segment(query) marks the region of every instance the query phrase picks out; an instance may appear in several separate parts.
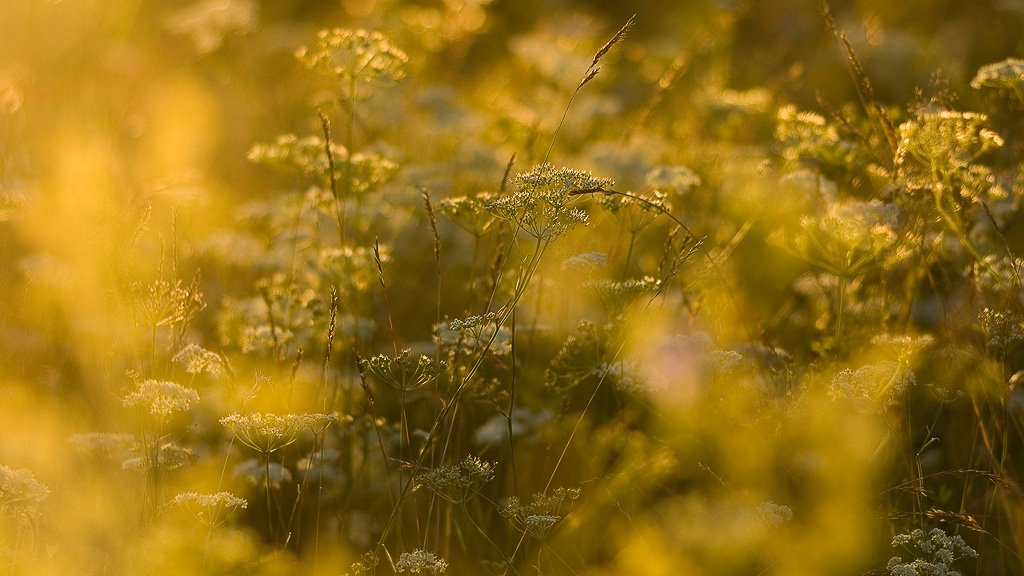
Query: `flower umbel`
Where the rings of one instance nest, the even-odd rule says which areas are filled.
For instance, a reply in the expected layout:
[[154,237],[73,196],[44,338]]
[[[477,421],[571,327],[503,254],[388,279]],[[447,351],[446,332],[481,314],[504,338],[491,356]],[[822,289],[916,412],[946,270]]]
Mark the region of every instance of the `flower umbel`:
[[863,163],[863,151],[851,140],[845,137],[834,124],[830,124],[823,116],[813,112],[801,111],[792,105],[786,105],[779,109],[777,115],[776,138],[784,145],[783,154],[786,159],[818,166],[826,170],[847,170]]
[[119,455],[137,450],[138,444],[134,435],[126,433],[115,433],[94,432],[75,434],[69,438],[69,443],[80,451],[101,458],[109,459]]
[[313,48],[303,47],[297,51],[296,56],[307,68],[342,79],[369,82],[376,80],[398,81],[404,77],[404,67],[408,60],[406,53],[392,45],[385,35],[379,32],[370,32],[360,29],[355,30],[335,28],[320,31],[317,36],[317,45]]
[[361,362],[364,369],[384,383],[400,391],[410,391],[421,387],[434,380],[445,364],[443,361],[437,363],[432,359],[424,355],[414,357],[409,349],[405,349],[398,356],[392,357],[382,354]]
[[207,373],[212,376],[217,377],[223,374],[225,370],[225,360],[218,354],[195,344],[187,344],[171,359],[176,363],[182,364],[188,374],[196,374]]
[[303,432],[310,432],[314,434],[320,434],[340,419],[335,414],[291,414],[281,415],[265,413],[244,414],[234,414],[220,419],[220,423],[231,430],[243,444],[263,454],[268,454],[295,442]]
[[495,355],[508,355],[511,351],[511,333],[508,328],[498,325],[497,312],[488,312],[481,315],[475,315],[462,319],[452,319],[447,326],[441,324],[435,325],[435,341],[452,351],[459,350],[469,353],[473,353],[485,350]]
[[144,472],[154,470],[177,470],[194,463],[198,458],[192,449],[179,446],[171,442],[166,442],[145,452],[141,455],[124,460],[121,465],[122,469],[139,472]]
[[223,491],[215,493],[206,493],[190,492],[180,493],[172,499],[171,505],[184,507],[202,522],[211,526],[216,526],[225,522],[234,512],[247,508],[247,501],[228,492]]
[[[330,175],[331,166],[324,154],[325,146],[323,138],[319,136],[308,136],[302,137],[292,134],[279,135],[273,143],[257,144],[248,151],[248,159],[253,162],[269,165],[283,171],[300,173],[307,177]],[[372,189],[391,179],[399,169],[398,164],[380,155],[368,152],[349,153],[343,145],[332,142],[330,147],[334,158],[333,166],[336,178],[343,178],[346,174],[350,174],[354,193],[360,194]]]
[[474,236],[479,236],[489,229],[494,221],[494,216],[487,212],[485,205],[495,197],[490,193],[480,193],[473,197],[462,196],[446,198],[437,203],[438,212],[450,219],[458,226]]
[[772,501],[765,501],[756,508],[759,516],[766,526],[773,527],[777,527],[792,520],[793,516],[793,511],[790,506],[778,504]]
[[581,495],[580,489],[559,487],[549,494],[539,493],[533,494],[531,503],[525,505],[516,497],[510,497],[503,506],[499,509],[499,513],[510,521],[517,529],[526,534],[542,539],[570,513],[575,502]]
[[701,185],[701,178],[690,168],[680,165],[660,165],[653,168],[646,174],[645,183],[649,186],[664,192],[675,192],[681,194],[685,194]]
[[410,552],[402,553],[398,561],[395,566],[398,573],[422,574],[444,574],[448,567],[447,562],[434,554],[420,549]]
[[49,489],[43,484],[37,481],[31,471],[24,469],[15,470],[7,466],[0,465],[0,518],[10,518],[19,523],[28,524],[38,515],[38,505],[49,496]]
[[978,321],[985,336],[987,345],[991,348],[1004,353],[1020,343],[1024,340],[1024,316],[1012,310],[1003,311],[984,308],[979,315]]
[[448,465],[431,469],[419,475],[417,480],[419,485],[427,487],[440,497],[450,502],[457,504],[464,503],[479,491],[483,485],[492,480],[495,476],[496,463],[483,460],[474,456],[468,456],[457,465]]
[[896,402],[906,390],[916,384],[916,378],[912,371],[904,365],[895,361],[885,361],[878,363],[864,366],[855,370],[849,369],[842,370],[832,380],[829,394],[834,398],[860,399],[878,403],[885,406]]
[[915,556],[913,560],[905,562],[901,557],[891,557],[886,568],[891,576],[959,576],[960,573],[951,569],[953,563],[962,558],[976,558],[978,553],[959,536],[949,536],[942,529],[936,528],[926,534],[922,529],[916,529],[909,533],[900,534],[894,537],[891,546],[903,546]]
[[1020,100],[1024,101],[1024,60],[1010,57],[998,62],[985,65],[980,67],[970,84],[972,88],[979,89],[985,87],[1012,90]]
[[981,155],[1003,145],[1003,139],[995,132],[985,127],[988,118],[985,114],[945,110],[938,112],[924,112],[919,114],[915,120],[905,122],[899,126],[899,142],[897,150],[897,163],[902,164],[909,158],[913,158],[932,171],[940,174],[963,171]]
[[632,234],[636,234],[653,222],[658,215],[670,211],[671,206],[667,199],[667,193],[657,190],[650,194],[634,195],[603,195],[598,199],[601,206],[616,216],[616,223]]
[[127,407],[140,407],[148,410],[151,414],[159,416],[169,416],[173,413],[187,411],[199,401],[199,395],[195,390],[170,381],[159,381],[150,379],[137,384],[136,389],[123,398],[123,405]]
[[513,182],[517,192],[510,195],[499,197],[486,203],[486,208],[499,218],[513,222],[530,235],[538,239],[550,240],[563,235],[579,225],[585,225],[588,221],[588,213],[578,208],[571,208],[570,204],[576,195],[608,191],[614,183],[611,179],[595,177],[589,172],[565,168],[556,169],[549,163],[536,166],[528,172],[517,175]]
[[606,362],[606,346],[595,325],[588,321],[580,321],[576,333],[568,337],[545,373],[545,384],[547,388],[560,393],[565,393],[578,385],[589,377],[601,375],[601,368]]
[[589,281],[584,284],[586,288],[594,293],[611,318],[619,317],[639,298],[645,295],[653,297],[658,292],[661,282],[650,276],[645,276],[641,278],[632,278],[620,281],[610,280],[599,280]]
[[782,247],[824,272],[843,278],[849,278],[876,271],[894,263],[907,255],[899,244],[900,237],[897,232],[902,214],[898,206],[879,202],[850,201],[829,206],[827,213],[819,217],[802,216],[798,233],[778,232],[772,236]]

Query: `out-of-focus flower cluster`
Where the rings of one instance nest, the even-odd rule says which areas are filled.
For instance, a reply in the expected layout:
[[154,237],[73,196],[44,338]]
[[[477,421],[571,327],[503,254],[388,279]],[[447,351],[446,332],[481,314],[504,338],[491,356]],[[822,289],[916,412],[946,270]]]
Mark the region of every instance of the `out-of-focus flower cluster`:
[[[1007,194],[996,183],[990,169],[977,163],[981,156],[1004,145],[1004,139],[986,126],[989,118],[985,114],[950,110],[932,111],[923,109],[914,119],[903,123],[898,128],[899,140],[896,152],[896,163],[906,177],[910,189],[928,188],[940,194],[948,190],[967,200],[984,201],[991,197],[1000,198]],[[917,163],[919,170],[912,163]]]
[[[248,151],[248,160],[284,170],[297,172],[307,177],[325,177],[330,175],[329,163],[323,137],[313,135],[302,137],[292,134],[285,134],[277,137],[273,143],[257,144]],[[379,154],[371,152],[355,152],[350,155],[345,147],[332,141],[331,148],[336,179],[347,177],[351,179],[353,193],[363,193],[377,187],[393,178],[399,168],[397,163]]]
[[127,407],[139,407],[154,415],[161,416],[169,416],[177,412],[189,411],[200,399],[197,390],[172,382],[149,379],[138,383],[133,391],[124,396],[123,405]]
[[982,66],[971,81],[971,86],[976,89],[980,89],[984,87],[1000,89],[1008,89],[1013,91],[1020,100],[1024,101],[1024,60],[1012,57],[1003,60]]
[[9,518],[20,524],[29,524],[38,516],[40,504],[49,496],[49,489],[37,480],[31,471],[24,469],[13,469],[4,465],[0,465],[0,518]]
[[248,502],[244,499],[225,491],[214,493],[208,493],[188,492],[180,493],[173,498],[170,503],[173,506],[179,506],[186,509],[204,523],[211,526],[216,526],[226,521],[231,515],[239,510],[247,508]]
[[348,81],[370,82],[375,81],[395,81],[403,79],[408,58],[405,52],[394,46],[384,34],[375,31],[357,30],[335,28],[319,31],[315,48],[304,47],[296,52],[296,56],[307,68]]
[[909,368],[895,361],[884,361],[855,369],[844,369],[831,380],[830,395],[834,398],[841,398],[865,400],[883,407],[899,400],[907,389],[917,384],[915,375]]

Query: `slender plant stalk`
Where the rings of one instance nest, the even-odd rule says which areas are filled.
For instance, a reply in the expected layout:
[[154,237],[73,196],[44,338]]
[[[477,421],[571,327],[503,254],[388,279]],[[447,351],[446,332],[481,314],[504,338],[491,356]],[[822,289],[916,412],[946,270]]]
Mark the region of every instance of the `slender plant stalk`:
[[518,476],[516,462],[514,431],[514,417],[516,402],[517,376],[518,372],[516,362],[517,323],[516,320],[515,308],[513,308],[510,325],[511,353],[511,377],[509,389],[509,403],[508,412],[506,416],[506,432],[508,436],[510,460],[514,489],[518,489]]
[[352,162],[352,151],[354,144],[355,112],[355,104],[357,84],[355,75],[351,75],[349,86],[349,96],[345,103],[345,107],[348,114],[348,122],[346,128],[344,185],[343,194],[343,201],[341,207],[340,221],[341,231],[341,242],[344,246],[347,232],[345,227],[346,219],[346,207],[345,203],[352,195],[353,185]]
[[265,471],[265,492],[267,512],[267,521],[268,537],[273,540],[274,535],[274,531],[272,523],[272,512],[270,488],[271,481],[270,472],[270,452],[263,452]]
[[[328,163],[329,186],[335,203],[335,215],[338,228],[339,242],[339,247],[345,246],[345,215],[344,200],[339,196],[335,164],[335,159],[332,144],[331,127],[329,118],[324,111],[320,111],[319,116],[324,137],[324,148]],[[350,159],[346,157],[346,167],[350,166]],[[349,177],[346,171],[346,183]],[[345,198],[349,197],[347,191]]]
[[547,163],[551,153],[558,134],[576,97],[580,90],[597,76],[601,70],[600,61],[615,45],[623,41],[635,24],[636,15],[632,15],[628,20],[597,52],[581,80],[570,96],[569,100],[552,135],[542,163]]

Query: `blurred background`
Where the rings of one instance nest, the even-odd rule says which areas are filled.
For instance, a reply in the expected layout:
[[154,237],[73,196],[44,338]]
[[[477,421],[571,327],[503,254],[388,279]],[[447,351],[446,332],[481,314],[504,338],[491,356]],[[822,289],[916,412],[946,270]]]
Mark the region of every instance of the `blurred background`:
[[[246,161],[248,148],[285,132],[308,132],[318,125],[310,103],[318,80],[296,64],[292,53],[324,27],[360,27],[384,31],[411,56],[410,81],[382,93],[358,136],[386,141],[425,166],[445,154],[450,173],[429,185],[451,188],[458,163],[484,162],[491,188],[512,151],[524,162],[537,154],[536,134],[548,132],[595,49],[635,12],[638,23],[621,51],[609,55],[595,96],[577,104],[559,143],[565,162],[587,142],[637,131],[638,112],[654,102],[641,128],[685,156],[693,139],[755,142],[773,131],[770,109],[787,102],[814,109],[817,97],[837,107],[857,100],[844,55],[825,28],[816,0],[732,0],[641,3],[473,0],[398,2],[387,0],[308,1],[208,0],[193,2],[3,0],[0,38],[0,261],[5,277],[0,289],[0,367],[12,377],[45,367],[62,374],[93,374],[103,354],[76,354],[80,336],[112,337],[101,295],[123,259],[135,266],[154,267],[160,263],[138,228],[159,229],[169,244],[171,214],[177,214],[178,239],[196,241],[237,202],[270,195],[289,184]],[[975,99],[966,86],[978,66],[1021,52],[1024,2],[895,1],[831,1],[830,9],[858,55],[881,103],[905,108],[917,90],[939,85]],[[619,159],[641,153],[627,145],[618,147]],[[654,98],[661,79],[670,79],[670,89]],[[26,290],[45,285],[42,293],[28,298]],[[599,128],[577,121],[600,118]],[[147,255],[129,258],[130,249]]]

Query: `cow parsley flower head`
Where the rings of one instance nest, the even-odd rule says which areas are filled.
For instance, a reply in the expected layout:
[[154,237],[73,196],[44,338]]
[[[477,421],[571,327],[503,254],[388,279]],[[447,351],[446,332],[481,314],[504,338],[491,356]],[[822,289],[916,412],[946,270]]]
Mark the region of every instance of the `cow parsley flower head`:
[[598,270],[607,267],[608,258],[607,253],[601,252],[585,252],[568,258],[563,261],[561,266],[563,270],[576,270],[581,271],[588,275],[592,274]]
[[571,193],[590,192],[602,192],[611,187],[614,183],[611,179],[594,177],[591,172],[565,168],[556,169],[553,165],[545,163],[536,166],[531,170],[517,175],[513,182],[517,190],[523,193],[537,194],[546,200],[554,201]]
[[409,391],[417,389],[427,384],[436,378],[445,365],[444,361],[438,362],[424,355],[414,356],[410,349],[404,349],[399,355],[393,357],[383,354],[361,361],[361,367],[384,383],[400,391]]
[[900,247],[898,229],[903,216],[899,206],[873,200],[869,202],[849,201],[830,205],[825,214],[819,217],[806,216],[800,219],[800,231],[796,235],[782,229],[772,235],[772,240],[784,248],[822,271],[841,277],[849,277],[893,265],[906,255],[906,251]]
[[365,292],[378,281],[377,260],[384,264],[391,260],[391,248],[386,245],[378,245],[376,252],[373,247],[355,247],[351,246],[331,247],[326,247],[320,250],[317,255],[317,268],[323,277],[333,283],[343,282],[359,292]]
[[418,484],[426,487],[442,498],[450,502],[458,504],[466,502],[481,489],[484,485],[495,477],[496,462],[486,461],[474,456],[468,456],[456,465],[447,465],[431,469],[419,475],[417,479]]
[[409,59],[405,52],[392,45],[388,38],[380,32],[335,28],[322,30],[318,33],[316,47],[301,47],[296,53],[296,57],[309,69],[344,80],[365,82],[380,81],[399,81],[405,76],[404,68]]
[[239,0],[228,2],[222,2],[218,0],[200,0],[175,11],[165,21],[166,28],[173,33],[190,37],[197,51],[201,53],[208,53],[220,48],[228,34],[247,34],[258,24],[258,4],[250,0]]
[[437,208],[439,213],[453,221],[456,225],[475,236],[479,236],[488,230],[495,221],[494,217],[485,207],[486,203],[494,199],[495,195],[490,193],[480,193],[473,197],[461,196],[446,198],[437,203]]
[[777,112],[776,138],[783,144],[783,155],[787,160],[805,162],[828,169],[848,169],[860,164],[863,160],[863,152],[855,142],[844,137],[836,126],[830,123],[821,115],[813,112],[798,110],[794,105],[785,105]]
[[138,407],[148,410],[151,414],[159,416],[169,416],[176,412],[187,411],[199,401],[199,395],[194,389],[183,386],[173,382],[149,379],[138,383],[134,391],[126,395],[123,399],[123,406],[128,407]]
[[251,414],[233,414],[220,419],[220,423],[231,430],[237,439],[247,446],[261,453],[268,454],[295,442],[302,433],[322,434],[329,426],[339,421],[339,417],[334,414],[290,414],[282,415],[267,413],[253,413]]
[[542,538],[557,524],[562,520],[561,516],[549,514],[534,514],[525,517],[522,522],[525,527],[527,532],[538,538]]
[[402,553],[398,561],[395,566],[399,574],[409,573],[410,574],[443,574],[447,571],[448,565],[446,561],[432,553],[420,549],[410,552]]
[[891,348],[899,352],[901,356],[905,356],[914,354],[934,344],[935,340],[933,336],[927,334],[918,336],[914,335],[904,335],[883,333],[872,338],[872,344]]
[[1024,100],[1024,59],[1010,57],[998,62],[988,64],[981,67],[977,72],[970,84],[974,89],[980,89],[984,87],[1013,90],[1020,100]]
[[206,373],[212,376],[217,377],[221,376],[225,370],[224,360],[216,353],[206,349],[198,345],[190,343],[182,348],[172,359],[173,362],[183,365],[186,372],[190,374],[197,374]]
[[815,171],[806,169],[799,169],[782,176],[778,182],[779,187],[796,197],[793,199],[813,209],[822,206],[828,206],[837,201],[838,195],[838,186],[832,181]]
[[605,342],[594,323],[582,320],[578,325],[575,333],[567,337],[561,349],[557,352],[545,374],[545,384],[548,389],[563,394],[574,388],[588,378],[601,375],[609,360]]
[[944,172],[955,170],[964,170],[975,160],[984,153],[1003,146],[1004,141],[997,133],[985,127],[988,118],[986,114],[948,110],[943,110],[938,112],[926,111],[918,114],[915,119],[902,123],[899,127],[899,140],[896,154],[898,163],[902,164],[909,158],[913,158],[926,167]]
[[149,284],[134,282],[129,285],[129,296],[138,313],[152,326],[188,326],[194,317],[208,305],[200,288],[200,278],[198,274],[187,284],[179,279],[172,281],[158,279]]
[[656,217],[671,210],[667,192],[656,190],[649,194],[639,194],[623,195],[619,194],[603,195],[599,198],[599,204],[605,209],[616,216],[615,222],[624,229],[634,234],[642,230],[654,221]]
[[16,470],[4,465],[0,465],[0,517],[10,518],[19,523],[25,524],[30,522],[39,515],[38,506],[49,496],[49,489],[43,484],[36,480],[35,476],[28,469],[20,469]]
[[995,350],[1006,351],[1021,343],[1024,339],[1024,315],[1012,310],[995,310],[986,307],[980,312],[978,320],[981,328],[986,338],[987,345]]
[[702,184],[701,178],[691,169],[682,165],[661,165],[653,168],[646,175],[645,182],[649,187],[668,192],[674,191],[680,194],[685,194]]
[[224,491],[215,493],[208,493],[188,492],[180,493],[171,500],[171,505],[185,508],[202,522],[211,526],[216,526],[226,521],[231,515],[239,510],[247,508],[247,501],[228,492]]
[[172,442],[164,442],[155,451],[145,453],[141,456],[132,457],[123,461],[120,467],[124,470],[139,472],[147,472],[153,470],[176,470],[195,463],[198,458],[194,450],[179,446]]
[[773,527],[777,527],[792,520],[793,516],[793,511],[791,507],[784,505],[778,504],[772,501],[765,501],[758,506],[757,511],[759,516],[766,526]]
[[451,352],[459,350],[472,354],[485,349],[492,355],[504,356],[511,353],[511,331],[506,327],[497,325],[497,313],[489,312],[484,314],[471,316],[464,319],[455,319],[446,324],[438,324],[434,326],[434,341]]
[[904,391],[916,384],[915,374],[905,364],[894,361],[884,361],[855,369],[845,369],[838,373],[832,380],[829,393],[831,397],[864,400],[884,406],[891,404],[901,397]]
[[908,191],[929,190],[937,197],[952,195],[956,201],[968,201],[979,203],[1007,197],[1008,193],[998,182],[991,168],[978,162],[983,155],[1004,145],[1003,137],[986,127],[988,118],[985,114],[944,110],[937,111],[928,108],[918,112],[914,118],[900,125],[895,163]]
[[[314,135],[300,137],[294,134],[284,134],[277,137],[273,143],[258,143],[249,150],[247,157],[251,162],[267,165],[285,172],[297,172],[307,176],[330,176],[331,165],[326,156],[324,138]],[[350,154],[345,146],[332,142],[330,148],[334,158],[333,165],[335,178],[351,176],[352,193],[361,194],[388,181],[397,173],[399,166],[396,162],[378,154],[370,152],[357,152]]]
[[614,183],[611,179],[595,177],[589,172],[565,168],[556,169],[550,164],[536,165],[532,170],[517,175],[513,181],[516,193],[495,198],[485,204],[486,208],[498,218],[515,223],[525,232],[538,239],[553,239],[563,235],[578,226],[587,224],[589,217],[585,211],[570,206],[576,195],[608,191]]
[[927,533],[920,529],[916,529],[908,533],[899,534],[894,537],[891,544],[894,547],[903,547],[913,555],[914,559],[907,561],[897,556],[890,558],[886,568],[891,576],[960,576],[959,572],[952,569],[952,564],[963,558],[976,558],[978,553],[959,536],[949,536],[942,529],[936,528]]
[[138,445],[134,435],[126,433],[91,432],[72,435],[69,439],[69,443],[78,450],[96,457],[108,459],[136,450]]
[[575,503],[580,497],[581,493],[580,489],[560,487],[548,493],[534,493],[530,503],[526,504],[516,497],[511,497],[507,499],[504,505],[499,508],[499,513],[511,522],[514,527],[525,534],[541,539],[547,536],[571,511]]
[[642,296],[653,297],[661,289],[661,281],[651,276],[645,276],[641,278],[633,278],[622,280],[600,280],[588,281],[584,285],[587,289],[594,293],[611,318],[615,318],[622,314]]
[[471,334],[475,337],[479,338],[483,330],[492,325],[497,324],[497,314],[494,312],[488,312],[483,314],[470,316],[464,319],[455,319],[449,322],[449,329],[455,332],[461,332]]

